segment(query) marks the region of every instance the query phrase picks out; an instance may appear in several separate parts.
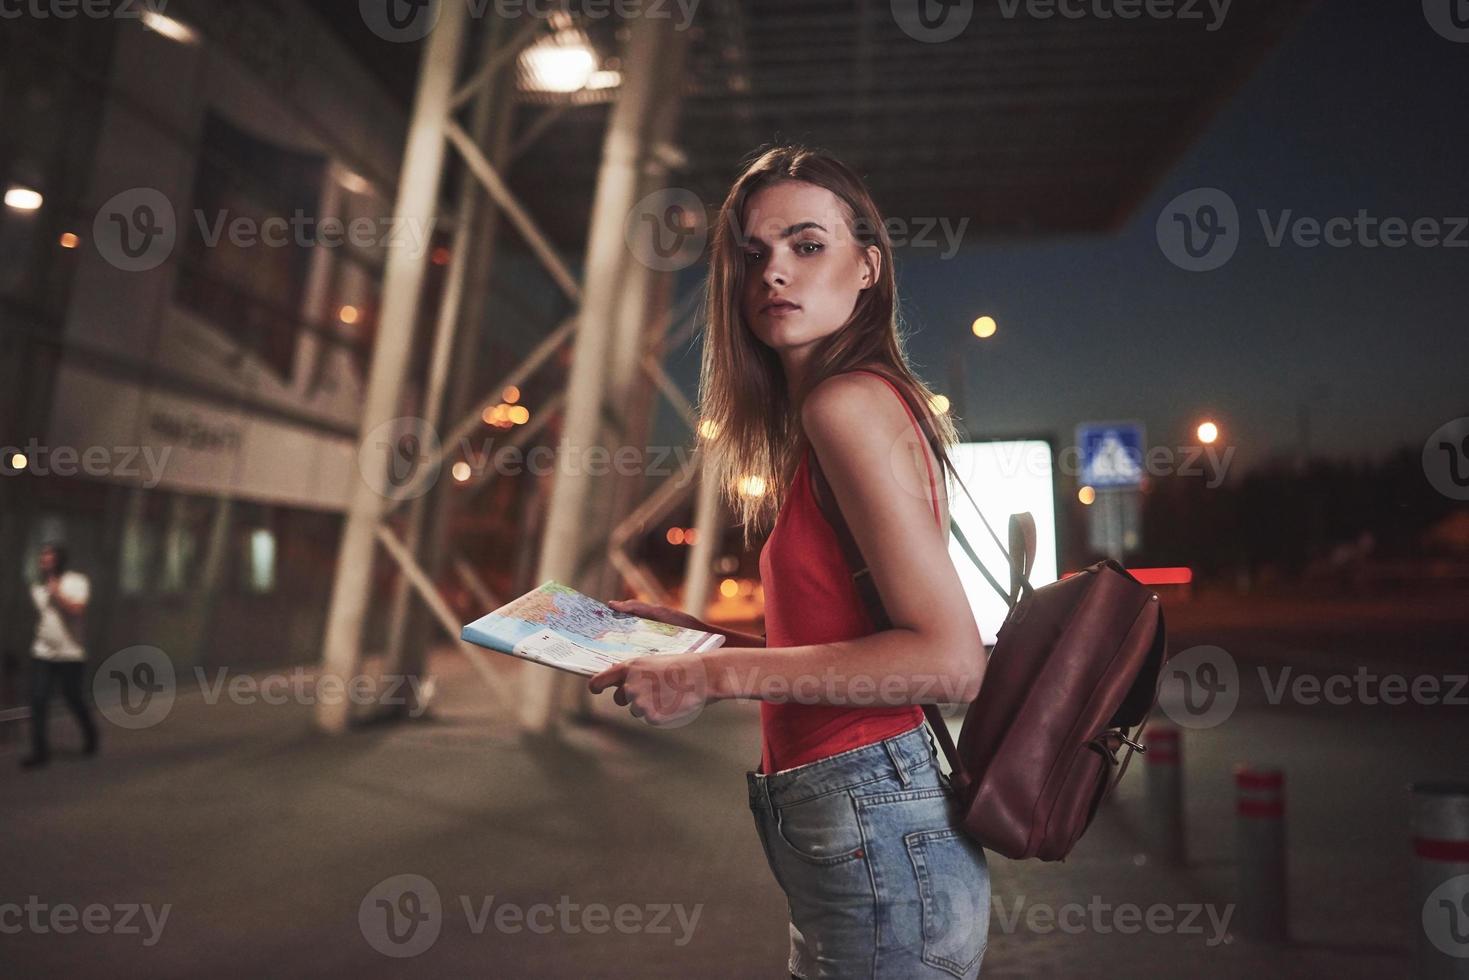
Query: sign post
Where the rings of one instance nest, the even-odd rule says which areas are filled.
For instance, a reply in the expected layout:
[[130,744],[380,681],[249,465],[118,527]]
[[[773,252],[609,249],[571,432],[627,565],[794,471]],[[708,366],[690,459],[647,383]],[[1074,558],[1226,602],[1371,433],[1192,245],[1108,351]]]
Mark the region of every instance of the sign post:
[[1144,473],[1145,428],[1140,421],[1122,422],[1090,422],[1077,425],[1076,436],[1080,456],[1081,484],[1092,488],[1096,494],[1094,503],[1088,510],[1088,533],[1090,547],[1120,562],[1126,553],[1137,550],[1141,543],[1140,489]]

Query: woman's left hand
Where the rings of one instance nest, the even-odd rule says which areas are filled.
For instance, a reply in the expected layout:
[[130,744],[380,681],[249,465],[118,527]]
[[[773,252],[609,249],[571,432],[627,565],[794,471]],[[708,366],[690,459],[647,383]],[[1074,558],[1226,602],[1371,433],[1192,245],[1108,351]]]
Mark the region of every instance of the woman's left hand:
[[707,669],[699,653],[651,654],[628,659],[593,676],[588,680],[588,689],[593,695],[615,685],[614,701],[629,708],[631,714],[654,726],[667,727],[686,724],[694,720],[710,700]]

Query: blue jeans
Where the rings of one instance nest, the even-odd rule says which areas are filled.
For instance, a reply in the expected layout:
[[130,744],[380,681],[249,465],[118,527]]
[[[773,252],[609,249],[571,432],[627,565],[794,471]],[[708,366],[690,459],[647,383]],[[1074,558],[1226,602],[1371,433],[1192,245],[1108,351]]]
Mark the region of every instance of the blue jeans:
[[960,830],[956,804],[925,724],[907,732],[798,767],[769,774],[746,771],[750,805],[771,871],[788,901],[790,912],[790,974],[809,980],[820,978],[977,978],[987,942],[990,908],[990,882],[984,850]]

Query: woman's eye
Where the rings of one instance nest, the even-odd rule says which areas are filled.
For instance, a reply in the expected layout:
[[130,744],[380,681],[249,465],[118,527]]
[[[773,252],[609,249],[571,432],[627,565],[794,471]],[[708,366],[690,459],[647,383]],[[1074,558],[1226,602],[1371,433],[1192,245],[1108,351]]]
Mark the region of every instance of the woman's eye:
[[758,261],[762,253],[755,251],[747,251],[744,253],[746,262],[751,262]]
[[814,254],[820,251],[824,247],[821,242],[811,241],[807,241],[799,244],[797,249],[805,249],[810,248],[810,251],[807,251],[803,254]]

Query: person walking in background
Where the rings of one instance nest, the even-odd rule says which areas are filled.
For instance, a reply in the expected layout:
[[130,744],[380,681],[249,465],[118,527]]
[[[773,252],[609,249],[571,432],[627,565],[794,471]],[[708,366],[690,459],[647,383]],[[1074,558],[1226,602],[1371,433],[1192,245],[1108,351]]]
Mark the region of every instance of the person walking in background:
[[20,764],[26,768],[43,766],[50,760],[47,733],[48,710],[53,681],[59,681],[63,696],[83,731],[85,755],[94,755],[98,747],[98,731],[83,692],[86,664],[83,642],[85,614],[90,595],[90,581],[85,574],[67,568],[67,553],[61,545],[47,544],[42,547],[39,557],[40,580],[30,588],[38,615],[35,638],[32,647],[31,730],[31,752]]

